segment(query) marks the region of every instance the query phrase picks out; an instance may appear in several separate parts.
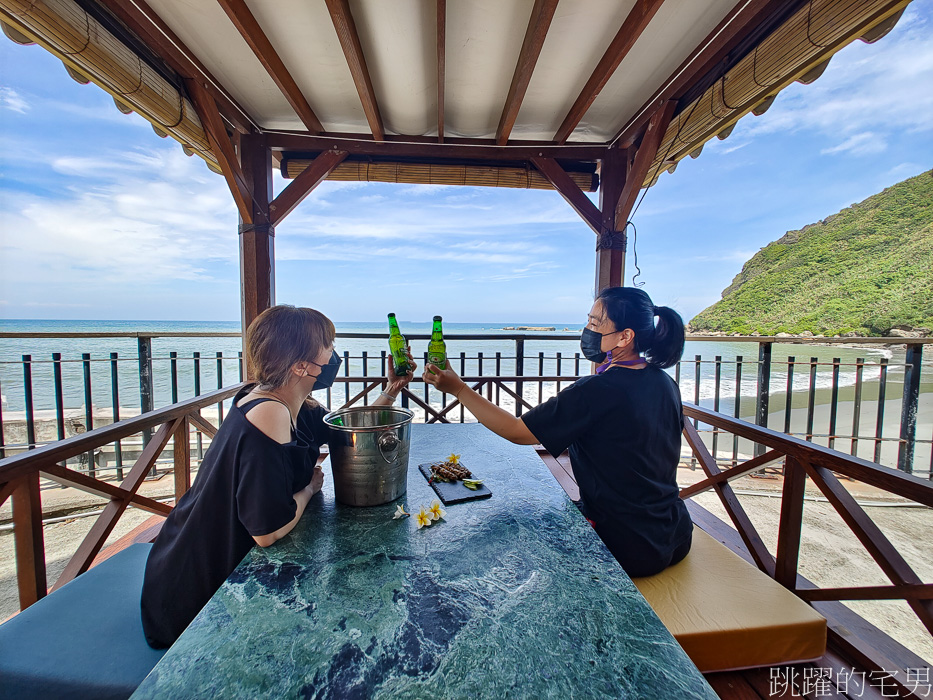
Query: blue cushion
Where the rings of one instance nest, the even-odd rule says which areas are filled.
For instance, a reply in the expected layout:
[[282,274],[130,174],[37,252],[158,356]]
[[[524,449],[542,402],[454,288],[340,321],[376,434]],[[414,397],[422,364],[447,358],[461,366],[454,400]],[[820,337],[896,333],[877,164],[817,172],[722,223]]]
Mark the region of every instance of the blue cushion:
[[135,544],[101,563],[23,611],[0,626],[0,695],[6,700],[24,698],[92,698],[96,700],[129,697],[162,656],[165,650],[153,650],[146,644],[141,622],[140,599],[146,561],[152,544]]

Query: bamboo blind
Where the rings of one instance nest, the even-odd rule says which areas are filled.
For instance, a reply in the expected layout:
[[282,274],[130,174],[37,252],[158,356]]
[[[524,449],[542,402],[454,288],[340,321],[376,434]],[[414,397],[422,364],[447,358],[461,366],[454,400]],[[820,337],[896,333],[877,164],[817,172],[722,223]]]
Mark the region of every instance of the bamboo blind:
[[762,42],[691,104],[686,106],[671,122],[661,142],[656,158],[649,170],[644,186],[653,186],[661,172],[672,171],[671,164],[694,152],[716,134],[725,139],[737,120],[749,112],[763,114],[780,90],[800,78],[810,82],[818,77],[820,67],[837,51],[905,7],[910,0],[811,0]]
[[15,29],[40,44],[63,61],[70,72],[85,76],[113,96],[116,101],[130,107],[151,122],[156,131],[171,135],[189,149],[216,167],[216,160],[194,108],[171,83],[167,81],[72,0],[0,0],[0,16]]
[[[493,166],[354,161],[341,163],[327,176],[328,180],[382,182],[413,184],[422,184],[535,189],[554,189],[550,182],[534,168]],[[282,160],[282,175],[287,178],[295,178],[312,163],[312,159],[286,158]],[[599,179],[595,173],[585,172],[568,172],[569,177],[585,192],[597,191]]]

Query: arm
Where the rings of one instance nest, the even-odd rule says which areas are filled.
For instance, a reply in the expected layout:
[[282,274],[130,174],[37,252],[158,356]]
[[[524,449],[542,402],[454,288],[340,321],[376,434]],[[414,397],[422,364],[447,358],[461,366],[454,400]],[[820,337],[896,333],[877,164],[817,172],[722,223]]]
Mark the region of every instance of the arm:
[[412,368],[408,374],[401,376],[396,375],[394,370],[393,363],[390,356],[387,363],[386,384],[386,389],[373,401],[371,405],[376,406],[389,406],[393,404],[398,395],[411,381],[417,368],[417,366],[411,354],[410,347],[408,347],[407,352],[410,364]]
[[[290,417],[287,407],[277,401],[270,401],[258,405],[246,415],[247,419],[269,437],[281,444],[287,443],[292,439]],[[323,472],[319,467],[315,467],[312,479],[306,487],[293,495],[296,506],[296,512],[294,518],[288,523],[274,532],[259,536],[252,536],[256,543],[263,548],[269,546],[285,536],[292,530],[300,519],[311,497],[319,491],[323,484]]]
[[463,381],[450,367],[449,361],[445,370],[429,364],[423,376],[425,382],[429,383],[446,393],[453,394],[477,419],[481,423],[500,436],[516,444],[529,445],[538,443],[539,441],[520,418],[514,416],[492,403],[466,385]]
[[256,543],[261,547],[268,547],[284,537],[294,529],[313,495],[320,491],[323,483],[323,471],[318,465],[315,469],[310,483],[302,490],[294,494],[294,499],[296,503],[296,513],[293,519],[288,523],[274,532],[260,536],[252,536]]

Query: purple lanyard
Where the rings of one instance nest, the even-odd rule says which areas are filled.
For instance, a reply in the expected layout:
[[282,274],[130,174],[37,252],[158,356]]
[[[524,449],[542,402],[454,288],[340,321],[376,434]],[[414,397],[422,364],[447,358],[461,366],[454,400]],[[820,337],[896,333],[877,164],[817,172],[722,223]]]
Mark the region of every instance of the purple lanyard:
[[601,365],[596,368],[596,373],[600,375],[612,367],[617,366],[632,366],[646,363],[645,359],[641,357],[631,360],[621,360],[613,361],[611,350],[609,352],[607,358]]

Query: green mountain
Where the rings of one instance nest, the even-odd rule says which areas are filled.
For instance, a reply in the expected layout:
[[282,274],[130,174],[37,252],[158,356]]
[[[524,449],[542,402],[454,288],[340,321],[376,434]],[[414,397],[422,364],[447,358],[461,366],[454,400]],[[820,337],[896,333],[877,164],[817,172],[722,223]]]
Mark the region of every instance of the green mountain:
[[779,332],[833,335],[884,335],[894,327],[933,330],[933,169],[895,185],[824,220],[787,233],[755,254],[722,294],[722,299],[693,318],[688,327],[693,332],[714,331],[730,333],[773,335]]

